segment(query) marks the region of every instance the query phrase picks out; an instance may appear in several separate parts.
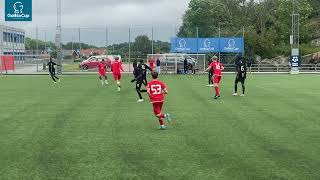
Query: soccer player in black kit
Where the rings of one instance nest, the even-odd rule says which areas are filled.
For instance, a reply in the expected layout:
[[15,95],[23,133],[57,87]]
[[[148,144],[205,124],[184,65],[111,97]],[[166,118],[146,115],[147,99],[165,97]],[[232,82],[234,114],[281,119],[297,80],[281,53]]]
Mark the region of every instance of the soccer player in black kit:
[[146,87],[148,83],[147,80],[147,70],[150,70],[152,73],[152,70],[148,65],[144,64],[143,60],[140,60],[140,62],[138,66],[138,68],[142,69],[143,73],[143,83]]
[[137,66],[134,70],[133,75],[134,73],[134,79],[131,81],[132,83],[136,81],[136,91],[139,97],[139,98],[138,102],[142,102],[144,101],[142,97],[141,92],[147,92],[147,90],[141,90],[142,84],[144,84],[145,77],[144,73],[144,69],[143,71],[142,66],[138,65],[140,66]]
[[[213,69],[211,68],[208,72],[208,80],[209,82],[207,86],[213,87]],[[211,57],[208,61],[208,62],[209,67],[212,62]]]
[[57,79],[59,83],[60,81],[60,77],[59,79],[56,75],[55,68],[54,66],[62,66],[60,65],[59,65],[52,61],[52,60],[51,56],[50,59],[47,65],[49,67],[49,71],[50,75],[54,82],[55,84],[57,81]]
[[241,96],[245,96],[245,83],[247,71],[246,63],[242,60],[244,59],[240,57],[237,58],[236,67],[237,75],[235,81],[235,87],[234,85],[235,93],[232,95],[236,96],[238,95],[237,92],[238,87],[238,83],[241,82],[242,86],[242,92]]

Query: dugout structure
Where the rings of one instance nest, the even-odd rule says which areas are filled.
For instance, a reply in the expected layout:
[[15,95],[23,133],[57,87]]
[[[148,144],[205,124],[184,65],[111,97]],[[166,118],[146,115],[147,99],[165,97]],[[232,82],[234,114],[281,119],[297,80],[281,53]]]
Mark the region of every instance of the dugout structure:
[[194,54],[174,53],[168,53],[166,54],[149,54],[147,55],[148,65],[153,58],[154,62],[154,67],[156,67],[156,63],[157,59],[159,59],[161,63],[160,62],[161,73],[172,74],[178,74],[183,73],[184,67],[184,60],[187,59],[189,69],[189,73],[203,73],[207,66],[206,60],[208,55],[204,54]]

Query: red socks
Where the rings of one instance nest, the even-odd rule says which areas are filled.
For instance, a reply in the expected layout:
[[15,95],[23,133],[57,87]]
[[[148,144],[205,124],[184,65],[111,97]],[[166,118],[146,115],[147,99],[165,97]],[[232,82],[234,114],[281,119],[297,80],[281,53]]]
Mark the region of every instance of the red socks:
[[165,114],[160,114],[160,116],[157,116],[159,119],[160,126],[163,126],[164,124],[163,118],[164,119],[165,118]]
[[159,120],[160,126],[163,126],[164,124],[163,120],[161,119]]
[[215,87],[215,91],[217,96],[221,95],[220,94],[219,91],[219,87]]
[[165,118],[165,116],[166,115],[162,114],[158,117],[161,119]]

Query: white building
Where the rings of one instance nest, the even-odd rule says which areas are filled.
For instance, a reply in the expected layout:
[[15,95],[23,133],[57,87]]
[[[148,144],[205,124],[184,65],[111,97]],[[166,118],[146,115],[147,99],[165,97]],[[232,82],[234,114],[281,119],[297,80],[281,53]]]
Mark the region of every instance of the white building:
[[24,59],[25,51],[25,31],[22,29],[12,27],[1,25],[0,26],[0,55],[13,55],[15,56],[15,60],[22,60]]

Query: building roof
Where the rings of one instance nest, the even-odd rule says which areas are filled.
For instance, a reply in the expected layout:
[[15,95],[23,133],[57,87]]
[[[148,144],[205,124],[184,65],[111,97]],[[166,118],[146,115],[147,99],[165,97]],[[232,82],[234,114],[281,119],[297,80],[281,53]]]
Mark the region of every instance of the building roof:
[[26,32],[24,29],[13,27],[4,25],[0,25],[0,28],[1,30],[6,29],[13,31]]
[[86,55],[90,55],[91,53],[95,53],[101,55],[102,55],[106,53],[106,49],[102,48],[100,49],[91,49],[81,50],[81,54]]

